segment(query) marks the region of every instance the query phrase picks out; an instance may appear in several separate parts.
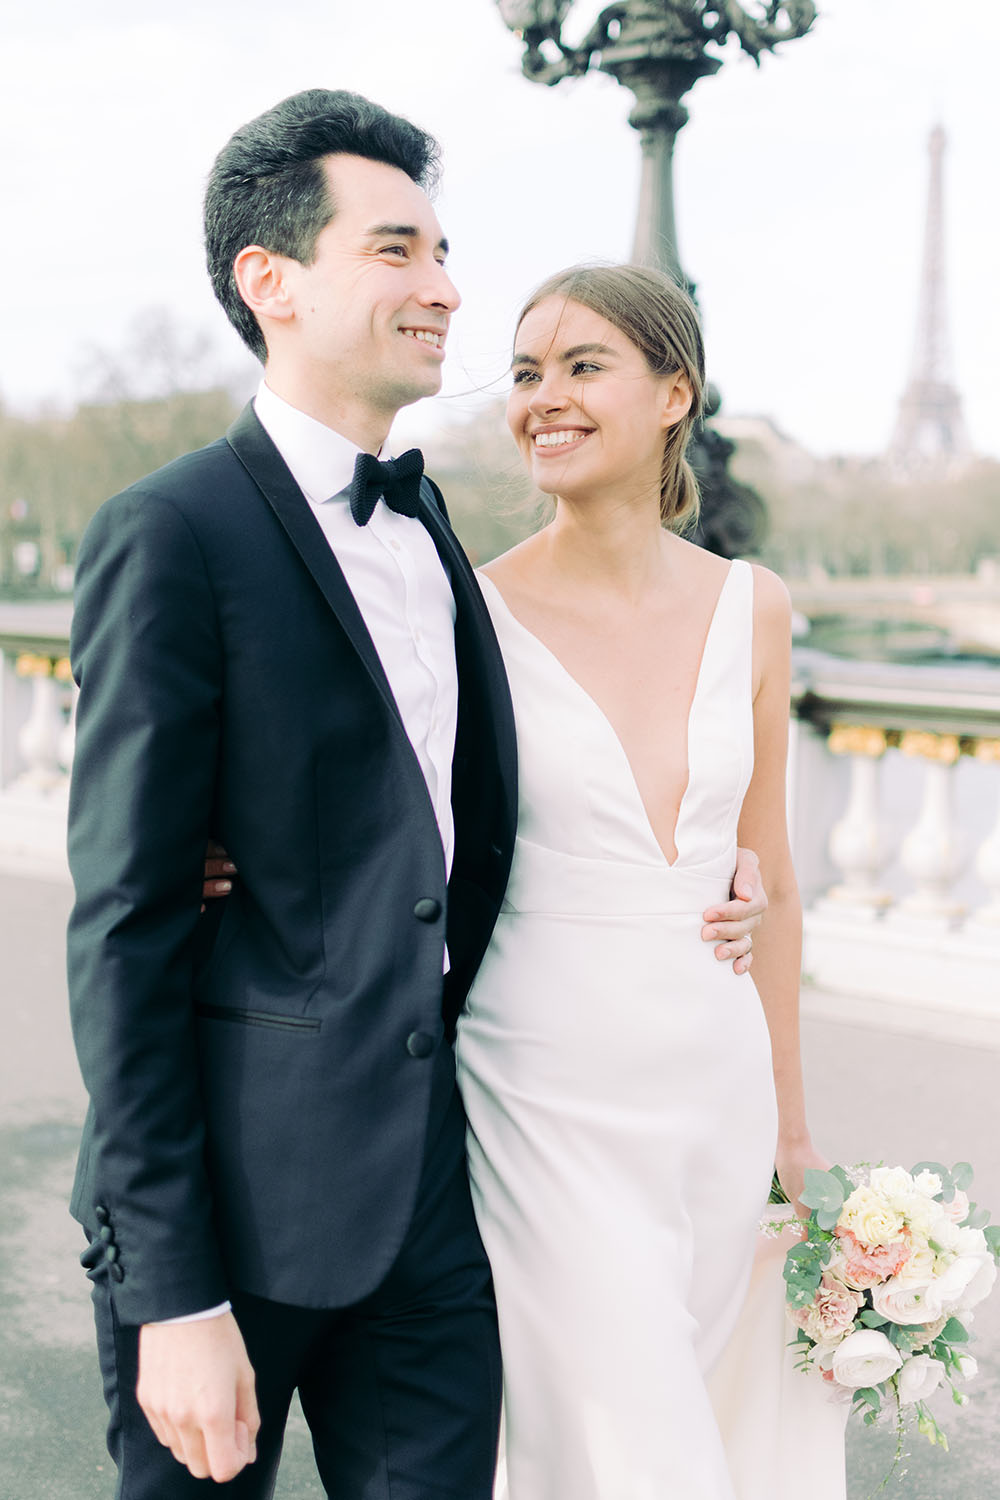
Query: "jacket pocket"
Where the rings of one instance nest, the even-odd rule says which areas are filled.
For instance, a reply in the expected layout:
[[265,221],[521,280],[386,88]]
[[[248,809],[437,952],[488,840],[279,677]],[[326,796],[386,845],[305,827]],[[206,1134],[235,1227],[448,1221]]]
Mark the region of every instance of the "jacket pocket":
[[322,1025],[321,1019],[283,1015],[272,1012],[220,1006],[207,1003],[197,1003],[196,1008],[197,1015],[210,1019],[285,1031],[318,1032]]

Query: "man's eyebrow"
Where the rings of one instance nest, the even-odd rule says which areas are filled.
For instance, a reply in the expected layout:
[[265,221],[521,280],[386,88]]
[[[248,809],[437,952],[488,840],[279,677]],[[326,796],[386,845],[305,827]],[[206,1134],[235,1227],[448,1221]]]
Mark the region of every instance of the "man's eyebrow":
[[[573,346],[559,354],[559,359],[564,362],[571,362],[583,355],[590,354],[600,354],[606,357],[618,357],[618,352],[611,348],[599,343],[589,343]],[[512,361],[512,365],[528,365],[538,367],[541,362],[535,357],[528,354],[515,352]]]
[[[418,226],[387,223],[382,223],[371,227],[366,232],[366,237],[370,238],[393,237],[412,239],[417,239],[421,237],[421,232]],[[442,236],[435,248],[447,254],[450,248],[448,240]]]

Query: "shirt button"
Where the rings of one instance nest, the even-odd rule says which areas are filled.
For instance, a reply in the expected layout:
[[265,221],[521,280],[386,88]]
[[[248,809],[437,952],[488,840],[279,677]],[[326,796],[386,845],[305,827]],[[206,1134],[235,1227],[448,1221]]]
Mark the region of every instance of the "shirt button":
[[420,1031],[414,1031],[407,1039],[406,1045],[408,1053],[415,1058],[427,1058],[434,1050],[434,1041],[431,1035]]
[[391,549],[397,552],[401,550],[399,541],[393,538],[389,540],[389,545]]
[[441,905],[435,898],[422,898],[416,902],[413,911],[414,916],[419,920],[426,923],[431,923],[437,920],[442,910]]

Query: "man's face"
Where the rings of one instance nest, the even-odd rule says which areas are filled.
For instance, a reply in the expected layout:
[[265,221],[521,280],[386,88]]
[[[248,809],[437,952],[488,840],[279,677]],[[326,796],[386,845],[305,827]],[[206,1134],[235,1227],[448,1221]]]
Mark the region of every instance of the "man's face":
[[386,413],[439,391],[448,324],[461,301],[444,268],[447,245],[427,194],[402,171],[384,163],[341,153],[324,159],[335,215],[320,233],[312,265],[284,261],[284,279],[294,306],[296,333],[295,353],[301,369],[331,396],[341,387],[352,400]]

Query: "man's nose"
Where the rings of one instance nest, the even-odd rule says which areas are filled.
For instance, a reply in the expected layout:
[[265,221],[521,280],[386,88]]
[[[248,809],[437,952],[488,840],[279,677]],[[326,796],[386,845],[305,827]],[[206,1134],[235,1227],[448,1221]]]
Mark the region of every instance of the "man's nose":
[[436,269],[429,279],[421,300],[425,305],[437,308],[450,314],[457,310],[462,300],[458,291],[444,267],[435,263]]

